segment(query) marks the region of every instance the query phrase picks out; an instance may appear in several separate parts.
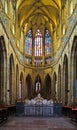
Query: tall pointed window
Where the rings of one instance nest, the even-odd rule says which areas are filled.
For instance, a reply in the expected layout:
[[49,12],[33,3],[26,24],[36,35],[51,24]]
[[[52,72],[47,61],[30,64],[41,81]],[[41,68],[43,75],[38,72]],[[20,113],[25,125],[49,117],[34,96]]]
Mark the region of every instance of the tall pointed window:
[[34,55],[40,57],[38,56],[42,56],[42,35],[39,29],[38,28],[35,35],[34,44],[35,48],[34,46],[34,53],[35,51]]
[[25,52],[27,55],[32,55],[32,30],[30,29],[27,34],[25,42],[25,49],[26,47]]
[[45,55],[50,55],[51,53],[51,48],[52,42],[51,37],[48,30],[46,28],[45,33]]
[[34,40],[34,53],[35,59],[34,63],[37,65],[41,65],[42,63],[42,35],[40,30],[38,29],[37,29]]
[[[51,64],[51,59],[52,45],[52,39],[50,34],[48,30],[49,29],[45,29],[45,31],[43,35],[40,30],[39,28],[37,29],[35,34],[33,33],[32,35],[32,29],[29,30],[25,38],[25,60],[26,64],[31,65],[32,63],[32,65],[36,64],[34,65],[39,66],[46,64]],[[44,45],[43,43],[44,40]],[[44,38],[43,36],[44,35]]]
[[31,64],[32,62],[32,30],[30,29],[27,34],[26,36],[25,43],[25,49],[26,59],[25,57],[26,64]]

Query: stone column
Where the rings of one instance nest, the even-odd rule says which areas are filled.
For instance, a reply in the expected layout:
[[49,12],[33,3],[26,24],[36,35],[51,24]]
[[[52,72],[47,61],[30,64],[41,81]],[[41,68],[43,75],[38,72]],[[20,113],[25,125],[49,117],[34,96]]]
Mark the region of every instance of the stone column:
[[61,66],[59,66],[58,71],[58,100],[61,101]]
[[[1,64],[0,67],[1,67],[1,70],[0,70],[1,72],[0,72],[0,75],[1,77],[0,77],[1,79],[0,79],[0,90],[1,90],[1,93],[0,93],[1,94],[1,103],[4,103],[4,99],[5,99],[4,90],[5,90],[5,85],[4,85],[4,71],[5,71],[5,68],[4,68],[4,57],[2,56],[3,54],[2,53],[0,58],[1,58],[1,62],[0,63]],[[0,52],[3,53],[3,52]],[[2,51],[2,50],[1,50]]]
[[[72,103],[74,103],[75,98],[74,100],[74,94],[75,84],[76,74],[76,70],[75,61],[74,54],[72,54],[72,60],[70,60],[70,73],[71,71],[70,80],[70,94]],[[73,52],[72,51],[72,53],[73,53]]]
[[9,79],[9,72],[10,74],[9,69],[10,71],[9,66],[10,68],[9,63],[9,53],[7,56],[7,67],[6,72],[7,70],[6,74],[7,72],[7,77],[6,82],[7,80],[6,86],[7,84],[6,97],[6,101],[7,99],[6,103],[9,104],[10,104],[10,92]]
[[22,84],[20,80],[19,87],[19,97],[17,98],[21,99],[22,95],[22,92],[21,94],[22,90],[21,91],[22,87]]
[[61,91],[62,89],[61,93],[61,97],[63,99],[61,99],[64,106],[65,102],[65,87],[64,89],[65,84],[64,86],[65,82],[63,81],[65,81],[64,76],[64,70],[63,65],[62,63],[61,75],[61,82],[62,80],[61,85]]
[[13,68],[12,77],[12,103],[14,104],[16,101],[16,85],[15,78],[16,78],[15,74],[15,70]]
[[[3,82],[3,88],[4,88],[2,96],[3,98],[3,102],[6,103],[7,103],[7,58],[6,57],[8,56],[5,56],[4,59],[4,67],[3,65],[4,68],[2,70],[4,69],[4,75],[3,80],[4,84]],[[3,72],[2,71],[2,73],[3,73]]]
[[70,58],[71,56],[70,57],[71,54],[69,49],[70,47],[68,45],[68,105],[71,105],[72,103],[72,90],[70,89],[74,86],[70,86],[72,85],[71,82],[72,78],[71,80],[71,73],[72,75],[71,70],[72,69],[71,62],[72,62]]

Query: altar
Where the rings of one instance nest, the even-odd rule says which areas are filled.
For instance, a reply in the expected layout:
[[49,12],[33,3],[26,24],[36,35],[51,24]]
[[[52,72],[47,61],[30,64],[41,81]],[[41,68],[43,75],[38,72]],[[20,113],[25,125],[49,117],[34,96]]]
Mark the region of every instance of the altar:
[[33,98],[35,99],[29,100],[25,100],[24,108],[24,112],[25,116],[49,116],[53,115],[53,102],[51,103],[47,101],[47,100],[42,98],[40,94],[38,94],[37,97]]
[[30,99],[25,99],[25,102],[23,103],[17,103],[16,108],[16,113],[19,117],[19,115],[29,116],[33,116],[40,117],[38,116],[45,117],[60,116],[62,116],[62,107],[61,103],[54,103],[52,99],[48,100],[47,99],[43,99],[39,93],[37,96],[38,97],[33,98],[35,99],[28,100]]

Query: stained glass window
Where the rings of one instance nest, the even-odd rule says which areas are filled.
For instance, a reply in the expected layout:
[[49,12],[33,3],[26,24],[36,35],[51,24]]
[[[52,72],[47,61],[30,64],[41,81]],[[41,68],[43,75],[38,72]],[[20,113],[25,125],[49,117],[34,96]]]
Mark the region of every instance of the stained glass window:
[[35,61],[35,65],[40,65],[38,66],[42,65],[42,59],[36,59],[36,57],[34,63]]
[[46,58],[45,61],[46,64],[50,64],[51,62],[51,58]]
[[27,34],[25,42],[25,47],[26,45],[25,49],[26,47],[25,52],[27,54],[32,55],[32,30],[30,29]]
[[31,62],[31,58],[26,58],[25,61],[26,59],[26,64],[31,64],[32,60]]
[[[41,33],[40,29],[37,29],[34,37],[33,47],[32,44],[32,40],[33,42],[32,37],[32,30],[30,29],[27,34],[26,36],[25,43],[25,47],[26,61],[27,64],[32,64],[32,60],[31,62],[32,58],[32,53],[34,57],[34,61],[35,65],[42,65],[43,61],[43,57],[41,56],[45,55],[45,64],[50,64],[51,62],[51,58],[52,44],[52,40],[49,32],[48,29],[45,29],[45,34],[44,32],[45,36],[44,34],[44,40],[43,39],[42,33]],[[45,40],[45,44],[43,44],[43,40],[44,42]],[[33,48],[33,53],[32,50],[32,46]],[[43,53],[44,51],[44,55]]]
[[42,35],[39,29],[37,29],[37,31],[35,35],[34,44],[34,48],[35,56],[42,56]]
[[45,33],[45,55],[47,55],[51,54],[51,48],[52,42],[51,37],[48,30],[46,28]]

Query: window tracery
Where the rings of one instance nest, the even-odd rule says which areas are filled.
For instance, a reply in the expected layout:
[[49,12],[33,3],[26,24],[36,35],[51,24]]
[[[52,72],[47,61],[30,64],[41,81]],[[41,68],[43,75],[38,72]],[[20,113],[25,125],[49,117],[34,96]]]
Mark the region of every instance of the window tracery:
[[[26,50],[25,48],[26,60],[27,65],[29,62],[29,64],[33,63],[33,62],[34,62],[35,65],[39,65],[39,66],[43,64],[44,62],[43,60],[45,59],[45,64],[50,64],[51,62],[51,58],[52,44],[52,40],[49,32],[47,28],[46,30],[45,28],[44,39],[42,34],[40,30],[41,29],[37,29],[35,34],[36,35],[32,36],[32,30],[30,29],[27,34],[25,41],[25,46]],[[34,61],[32,62],[32,59],[31,58],[34,57],[33,60],[34,58]],[[34,36],[34,40],[33,38]],[[43,43],[44,41],[44,45]]]

